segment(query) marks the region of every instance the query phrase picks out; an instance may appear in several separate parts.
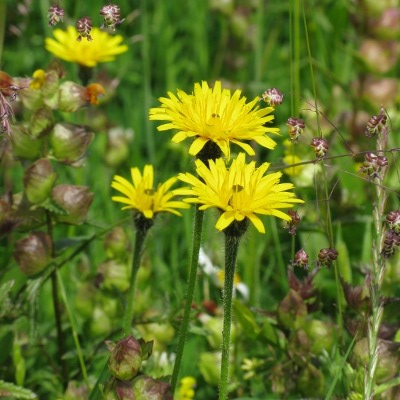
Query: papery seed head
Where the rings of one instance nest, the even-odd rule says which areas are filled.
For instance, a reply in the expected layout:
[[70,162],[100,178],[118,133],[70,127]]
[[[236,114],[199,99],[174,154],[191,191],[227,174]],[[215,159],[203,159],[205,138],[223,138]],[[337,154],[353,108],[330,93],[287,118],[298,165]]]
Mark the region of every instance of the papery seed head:
[[265,91],[262,95],[262,100],[263,100],[269,104],[269,105],[274,106],[282,104],[283,100],[283,95],[278,89],[274,88],[270,88]]
[[331,267],[333,262],[337,259],[338,255],[338,252],[333,248],[323,248],[325,249],[321,249],[318,255],[317,265],[320,267],[325,266],[329,269]]
[[367,123],[365,134],[368,137],[372,137],[378,133],[382,131],[386,124],[387,118],[387,116],[384,109],[382,108],[380,113],[381,114],[372,116]]
[[294,259],[290,262],[292,266],[296,266],[301,268],[308,269],[308,263],[309,259],[308,255],[303,248],[296,252]]
[[303,132],[305,127],[305,123],[302,119],[290,117],[287,121],[286,125],[288,126],[288,129],[290,140],[295,143],[299,140],[298,139]]
[[48,16],[49,26],[52,27],[56,25],[58,23],[63,21],[64,14],[64,10],[60,7],[56,5],[51,5],[48,11]]
[[115,31],[115,27],[123,22],[124,21],[120,19],[120,8],[118,5],[112,4],[108,4],[110,5],[104,6],[100,9],[100,15],[104,17],[104,22],[101,26],[100,28],[102,29],[106,27],[110,28]]
[[301,221],[301,219],[297,211],[293,210],[289,210],[287,214],[291,217],[291,221],[288,221],[286,227],[288,230],[289,234],[294,235],[296,234],[297,228]]
[[81,42],[82,37],[86,37],[88,41],[89,41],[93,40],[90,34],[92,27],[92,21],[90,17],[82,17],[77,21],[76,26],[78,33],[79,31],[79,37],[78,35],[77,41]]
[[326,155],[329,149],[329,145],[326,139],[325,139],[321,137],[316,137],[318,138],[313,138],[311,142],[311,146],[314,147],[314,151],[316,155],[317,159],[321,160],[321,159],[325,158]]
[[393,230],[396,234],[400,234],[400,211],[398,210],[394,211],[390,211],[387,215],[386,217],[386,221],[388,224],[390,229]]

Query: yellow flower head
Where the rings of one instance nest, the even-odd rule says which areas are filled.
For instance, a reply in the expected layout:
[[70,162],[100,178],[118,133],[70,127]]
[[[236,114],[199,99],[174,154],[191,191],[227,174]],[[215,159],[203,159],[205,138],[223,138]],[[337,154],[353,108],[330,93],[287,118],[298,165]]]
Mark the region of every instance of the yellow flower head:
[[196,379],[191,376],[185,376],[187,377],[183,377],[180,381],[180,384],[177,395],[178,400],[192,400],[194,397],[195,393]]
[[216,224],[217,230],[224,230],[235,220],[240,222],[247,218],[252,222],[259,232],[265,233],[265,229],[261,220],[256,214],[275,216],[287,221],[292,219],[280,209],[293,207],[295,203],[303,203],[303,201],[296,198],[294,193],[289,192],[294,186],[290,183],[280,183],[281,172],[264,175],[269,167],[270,163],[263,163],[259,168],[255,168],[255,161],[245,164],[245,153],[240,153],[228,170],[223,159],[209,160],[209,168],[201,160],[196,160],[196,169],[199,179],[189,173],[178,175],[178,179],[191,185],[191,188],[176,189],[175,194],[193,196],[185,199],[186,203],[201,203],[200,210],[204,210],[213,207],[218,208],[222,213]]
[[45,38],[45,48],[57,57],[68,62],[73,62],[86,67],[95,67],[97,63],[114,61],[116,55],[126,52],[128,49],[127,45],[121,43],[124,38],[120,35],[113,36],[106,32],[94,27],[91,32],[92,41],[83,40],[79,42],[76,38],[80,35],[74,26],[68,26],[66,31],[60,29],[56,29],[52,32],[55,38]]
[[35,70],[32,76],[32,80],[29,85],[30,88],[36,90],[40,89],[43,86],[46,81],[46,72],[42,69],[37,69],[39,70]]
[[168,189],[178,180],[174,177],[169,179],[165,182],[157,186],[157,189],[154,189],[154,173],[152,165],[145,165],[143,172],[143,176],[138,168],[131,168],[131,176],[133,184],[124,178],[118,175],[114,176],[111,187],[122,193],[125,196],[113,196],[111,200],[122,203],[127,204],[122,210],[129,209],[133,209],[143,214],[145,218],[152,219],[157,212],[169,212],[177,215],[181,215],[175,208],[188,208],[189,205],[181,201],[170,201],[176,195]]
[[150,120],[158,120],[168,122],[158,127],[159,131],[177,129],[178,133],[171,140],[177,144],[187,138],[196,137],[189,150],[189,154],[194,155],[198,154],[209,141],[214,142],[228,159],[230,155],[230,143],[235,143],[250,155],[254,155],[254,151],[251,146],[242,141],[255,140],[258,144],[272,150],[276,144],[266,133],[279,133],[279,128],[268,128],[263,125],[273,120],[274,116],[269,114],[275,109],[273,107],[259,108],[259,97],[246,104],[246,97],[241,96],[241,91],[237,90],[232,94],[230,90],[221,88],[221,82],[217,81],[212,89],[207,82],[195,83],[193,95],[180,90],[177,91],[177,96],[170,92],[168,94],[169,98],[160,97],[161,107],[150,109]]

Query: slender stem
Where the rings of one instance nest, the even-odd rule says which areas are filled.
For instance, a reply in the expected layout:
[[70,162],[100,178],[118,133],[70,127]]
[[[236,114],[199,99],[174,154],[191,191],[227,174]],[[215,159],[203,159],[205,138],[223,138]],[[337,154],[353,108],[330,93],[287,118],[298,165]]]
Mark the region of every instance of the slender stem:
[[[51,279],[52,289],[52,297],[55,319],[56,324],[57,340],[57,344],[58,360],[60,364],[61,368],[62,380],[64,386],[66,386],[68,379],[68,374],[67,365],[63,356],[65,353],[65,348],[64,337],[62,329],[62,318],[61,305],[59,299],[57,279],[56,272],[55,268],[50,275]],[[52,220],[50,212],[46,212],[46,216],[47,232],[51,239],[52,245],[52,258],[54,258],[53,230],[52,224]]]
[[147,234],[148,230],[151,226],[136,224],[136,231],[134,252],[133,255],[129,289],[123,322],[123,330],[125,335],[129,335],[133,318],[134,311],[133,306],[134,306],[135,286],[137,274],[138,270],[140,266],[141,256]]
[[89,382],[87,373],[82,352],[78,336],[78,331],[76,322],[69,303],[64,285],[62,279],[60,272],[55,268],[55,274],[52,274],[52,276],[56,275],[57,280],[58,278],[58,283],[60,287],[61,295],[63,299],[71,326],[74,341],[83,378],[87,387],[89,388]]
[[221,371],[219,389],[219,400],[226,400],[228,397],[229,369],[230,339],[231,330],[233,286],[236,262],[240,239],[240,236],[232,236],[225,233],[225,271],[224,280],[223,303],[224,312],[223,321],[222,341],[221,362]]
[[204,215],[204,212],[199,210],[199,206],[196,206],[195,211],[193,231],[192,252],[190,263],[185,301],[184,312],[179,332],[178,345],[174,367],[171,379],[172,392],[174,392],[177,383],[187,334],[191,310],[194,294],[197,272],[198,263],[201,240]]

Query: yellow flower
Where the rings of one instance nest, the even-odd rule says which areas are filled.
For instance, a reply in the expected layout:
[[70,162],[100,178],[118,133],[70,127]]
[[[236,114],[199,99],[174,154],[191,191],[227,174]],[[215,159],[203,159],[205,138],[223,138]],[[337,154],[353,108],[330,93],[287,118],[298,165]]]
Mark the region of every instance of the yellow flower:
[[29,85],[30,89],[38,90],[39,89],[43,86],[46,81],[46,72],[42,69],[37,69],[39,70],[35,70],[32,76],[32,80]]
[[120,196],[113,196],[111,200],[122,203],[127,204],[122,210],[129,209],[133,209],[143,214],[145,218],[152,219],[157,212],[169,212],[178,215],[182,214],[174,209],[177,208],[189,208],[188,204],[181,201],[170,201],[176,195],[168,189],[178,180],[174,177],[169,179],[165,182],[159,185],[154,190],[154,173],[152,165],[145,165],[143,172],[143,176],[138,168],[131,168],[131,176],[133,184],[124,178],[118,175],[114,176],[111,187],[122,193],[126,197]]
[[186,203],[201,203],[200,210],[205,210],[212,207],[218,208],[222,213],[216,224],[217,230],[224,230],[235,220],[240,222],[247,218],[251,221],[259,232],[265,233],[265,229],[261,220],[256,214],[275,216],[287,221],[292,219],[280,209],[293,207],[295,203],[303,203],[303,201],[296,198],[294,193],[288,192],[294,186],[290,183],[280,183],[281,172],[273,173],[263,176],[269,167],[270,163],[263,163],[259,168],[255,168],[255,161],[245,164],[245,153],[240,153],[228,170],[222,157],[214,161],[210,159],[208,168],[201,160],[196,160],[196,171],[200,179],[189,173],[177,175],[179,179],[191,185],[193,187],[179,189],[173,192],[181,195],[194,196],[185,199]]
[[57,57],[68,62],[73,62],[86,67],[95,67],[97,63],[114,61],[115,56],[128,51],[128,46],[120,43],[124,40],[121,35],[117,35],[113,36],[106,32],[94,27],[91,32],[92,41],[83,40],[79,42],[76,40],[79,34],[75,27],[69,25],[66,31],[60,29],[56,29],[52,32],[55,38],[45,38],[45,48]]
[[189,154],[194,155],[198,154],[209,141],[214,142],[228,159],[230,155],[230,143],[235,143],[250,155],[254,155],[254,151],[251,146],[243,141],[253,140],[262,146],[272,150],[276,144],[266,133],[279,133],[279,128],[268,128],[263,125],[275,119],[270,113],[275,110],[272,106],[260,109],[258,105],[260,98],[256,97],[253,101],[246,103],[246,97],[241,96],[241,90],[236,90],[232,95],[230,90],[221,88],[221,82],[217,81],[212,89],[207,82],[195,83],[193,94],[188,94],[181,90],[177,90],[177,96],[168,91],[169,98],[160,97],[161,107],[150,109],[150,120],[158,120],[168,122],[158,127],[159,131],[177,129],[178,133],[171,140],[177,144],[187,138],[196,137],[189,150]]
[[194,397],[195,393],[196,379],[191,376],[185,376],[187,377],[183,377],[180,381],[180,385],[178,391],[178,395],[177,399],[180,400],[192,400]]

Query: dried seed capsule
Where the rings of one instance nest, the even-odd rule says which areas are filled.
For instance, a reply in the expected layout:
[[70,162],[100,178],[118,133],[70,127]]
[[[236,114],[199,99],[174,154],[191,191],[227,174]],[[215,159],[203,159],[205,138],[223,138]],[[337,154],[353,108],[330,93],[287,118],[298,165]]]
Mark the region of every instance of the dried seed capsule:
[[287,121],[286,125],[288,126],[290,141],[297,143],[298,139],[303,132],[304,128],[305,128],[305,124],[303,120],[298,118],[294,118],[290,117]]
[[48,15],[49,25],[51,27],[55,26],[56,24],[63,21],[64,14],[64,10],[60,7],[56,5],[51,5],[48,11]]
[[81,41],[82,37],[86,37],[88,41],[89,41],[93,40],[90,34],[92,27],[92,21],[90,17],[83,17],[77,21],[76,26],[77,30],[79,33],[77,40],[79,42]]
[[120,8],[118,5],[112,4],[108,4],[110,5],[104,6],[100,9],[100,15],[104,17],[104,22],[101,26],[100,28],[103,29],[106,27],[110,28],[115,31],[116,26],[122,23],[124,21],[120,19]]
[[262,99],[266,102],[271,106],[274,106],[282,104],[283,100],[283,95],[278,89],[274,88],[270,88],[265,91],[262,95]]
[[329,147],[328,141],[321,137],[317,137],[319,138],[313,138],[311,142],[311,146],[314,147],[314,151],[318,160],[322,160],[326,155],[328,151]]

